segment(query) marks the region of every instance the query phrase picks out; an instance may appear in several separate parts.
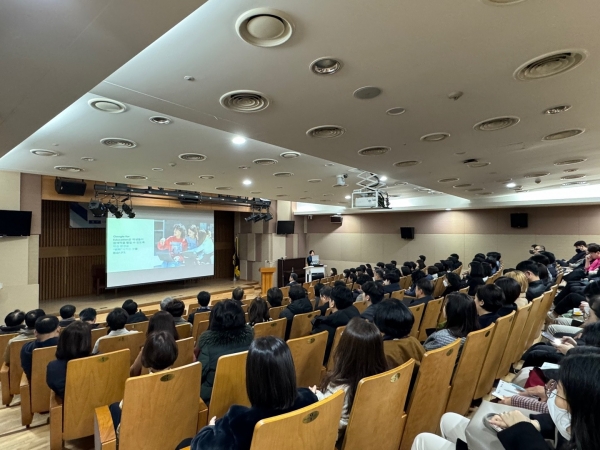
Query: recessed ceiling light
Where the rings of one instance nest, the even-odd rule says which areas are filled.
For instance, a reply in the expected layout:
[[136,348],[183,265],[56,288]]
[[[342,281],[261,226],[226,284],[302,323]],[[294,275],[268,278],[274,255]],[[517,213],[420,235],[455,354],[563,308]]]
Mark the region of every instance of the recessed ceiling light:
[[161,125],[167,125],[172,123],[172,119],[162,116],[153,116],[148,119],[153,123]]
[[254,194],[259,194],[262,192],[260,191],[252,191],[249,193]]
[[562,186],[582,185],[588,184],[588,182],[586,181],[578,181],[576,182],[572,182],[562,183]]
[[233,187],[224,186],[220,186],[222,187],[217,187],[214,189],[219,190],[231,190],[232,188]]
[[405,108],[399,107],[395,107],[387,110],[386,113],[388,115],[395,116],[403,114],[406,112]]
[[481,162],[477,161],[477,162],[468,163],[467,166],[471,168],[479,168],[487,166],[491,164],[490,162]]
[[237,20],[235,25],[238,36],[246,42],[252,45],[262,47],[272,47],[280,45],[286,42],[291,36],[293,31],[293,27],[290,20],[284,12],[275,9],[267,8],[257,8],[248,11],[241,15]]
[[544,114],[552,115],[557,114],[568,111],[570,108],[571,110],[571,105],[561,105],[549,108],[544,111]]
[[570,130],[565,130],[547,135],[541,139],[545,141],[549,141],[560,140],[569,138],[582,134],[586,130],[582,129],[568,129]]
[[576,168],[572,168],[570,169],[564,169],[563,172],[569,173],[578,171],[580,169]]
[[510,127],[516,125],[521,120],[517,117],[506,116],[500,117],[488,119],[478,123],[474,127],[475,130],[484,131],[494,131]]
[[562,180],[566,180],[577,179],[586,177],[586,175],[584,174],[578,174],[576,175],[567,175],[560,178]]
[[134,180],[147,180],[148,178],[147,176],[137,175],[125,175],[126,180],[127,179]]
[[118,138],[105,138],[101,140],[101,143],[107,146],[112,148],[125,149],[129,149],[137,147],[137,143],[133,141],[128,139]]
[[113,114],[125,112],[127,109],[126,105],[120,102],[114,100],[101,98],[96,98],[88,101],[88,104],[93,108],[100,111]]
[[379,180],[382,181],[387,181],[387,176],[383,176],[379,177]]
[[578,159],[573,159],[565,160],[554,163],[554,165],[559,166],[576,164],[587,161],[587,159],[585,158],[576,158]]
[[265,166],[277,164],[278,162],[277,160],[269,158],[261,158],[253,160],[253,163],[258,165]]
[[325,196],[332,196],[335,194],[329,193],[325,193],[321,195]]
[[179,181],[181,182],[176,182],[173,184],[180,186],[191,186],[195,184],[193,182],[185,181]]
[[214,176],[212,175],[200,175],[199,178],[205,180],[209,180],[214,179]]
[[440,132],[436,133],[432,133],[425,135],[420,138],[421,141],[430,142],[436,142],[441,141],[446,139],[451,136],[449,135],[451,134],[443,132]]
[[252,113],[262,111],[269,106],[269,100],[262,93],[255,91],[234,91],[223,95],[220,99],[220,102],[223,107],[232,111],[243,113]]
[[308,182],[311,183],[318,183],[322,181],[322,179],[309,179]]
[[459,181],[459,178],[446,178],[438,180],[439,183],[445,183]]
[[153,168],[150,170],[155,171],[162,171],[165,169],[159,168]]
[[537,172],[533,173],[529,173],[524,175],[525,178],[537,178],[546,176],[551,174],[548,172]]
[[299,199],[303,200],[312,199],[312,197],[302,197]]
[[335,73],[339,71],[342,67],[341,61],[331,57],[323,57],[313,61],[310,65],[310,70],[314,73],[320,75],[330,75]]
[[278,177],[290,177],[294,175],[293,173],[289,172],[277,172],[273,174],[273,176]]
[[448,211],[451,211],[451,208],[447,208],[444,210]]
[[345,133],[345,129],[343,127],[335,125],[324,125],[311,128],[306,133],[309,137],[327,139],[340,137]]
[[491,195],[494,193],[492,192],[482,192],[475,195],[482,196],[486,196]]
[[247,179],[243,181],[243,184],[246,185],[251,185],[252,183],[252,181]]
[[394,163],[393,166],[401,168],[408,167],[417,165],[421,163],[421,161],[412,160],[408,160],[406,161],[402,161]]
[[510,188],[515,188],[517,186],[516,183],[512,182],[505,185],[507,186],[505,187]]
[[375,146],[371,147],[364,148],[358,151],[358,153],[362,156],[377,156],[382,155],[386,153],[392,149],[390,147],[382,146]]
[[277,194],[276,197],[286,197],[289,195],[285,194]]
[[483,188],[473,188],[472,189],[468,189],[465,191],[469,192],[472,192],[483,191]]
[[54,169],[61,171],[69,172],[73,172],[73,173],[77,172],[81,172],[84,170],[82,169],[77,167],[69,166],[55,166]]
[[240,136],[235,136],[232,140],[233,143],[237,145],[243,144],[247,141],[246,140],[244,137]]
[[353,96],[358,99],[371,99],[376,97],[382,93],[381,89],[377,87],[370,86],[366,86],[358,89],[354,91]]
[[463,188],[472,186],[472,184],[468,183],[464,184],[462,184],[454,185],[453,188]]
[[544,55],[526,63],[517,69],[514,75],[518,80],[525,81],[535,80],[560,74],[570,70],[580,65],[586,59],[586,52],[582,51],[560,51]]
[[182,160],[188,161],[199,162],[204,161],[208,158],[205,155],[196,153],[185,153],[179,155],[178,158]]
[[287,151],[289,152],[284,152],[279,155],[282,157],[288,159],[292,159],[300,157],[301,155],[300,153],[292,151]]
[[242,166],[238,166],[239,169],[243,170],[247,170],[251,167],[243,165]]
[[87,162],[94,162],[95,160],[95,158],[89,157],[81,157],[81,160]]
[[344,198],[348,200],[352,198],[351,197],[350,195],[346,195]]
[[458,155],[462,155],[466,154],[466,151],[462,151],[460,152],[456,152],[453,154]]
[[38,156],[46,156],[50,157],[59,156],[59,153],[54,151],[43,149],[33,149],[29,151],[31,153]]

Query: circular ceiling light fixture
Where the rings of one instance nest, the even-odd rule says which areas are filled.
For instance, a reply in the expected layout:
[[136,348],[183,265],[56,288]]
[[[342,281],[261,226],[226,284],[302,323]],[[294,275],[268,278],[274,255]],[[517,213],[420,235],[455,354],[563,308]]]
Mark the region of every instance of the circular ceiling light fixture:
[[212,175],[200,175],[199,178],[205,180],[209,180],[214,179],[214,176]]
[[137,143],[133,141],[128,139],[118,138],[105,138],[100,141],[102,144],[112,148],[123,149],[129,149],[137,147]]
[[293,173],[289,172],[277,172],[273,174],[273,176],[278,177],[290,177],[294,175]]
[[443,179],[439,179],[438,182],[441,183],[445,183],[459,181],[459,178],[445,178]]
[[153,116],[148,119],[153,123],[161,125],[167,125],[172,123],[173,122],[172,119],[162,116]]
[[544,114],[551,115],[559,114],[560,113],[565,112],[571,109],[571,105],[561,105],[549,108],[544,111]]
[[550,175],[550,173],[548,172],[537,172],[533,173],[529,173],[524,175],[524,178],[538,178]]
[[91,107],[99,111],[109,113],[115,114],[125,112],[127,109],[126,105],[120,102],[114,100],[103,98],[94,98],[96,99],[91,99],[87,102]]
[[252,181],[247,179],[245,180],[243,180],[243,184],[247,186],[252,184]]
[[258,165],[265,166],[277,164],[278,162],[277,160],[269,158],[261,158],[253,160],[253,163]]
[[585,51],[577,50],[571,51],[559,51],[544,55],[527,62],[518,68],[514,74],[515,78],[522,81],[527,81],[540,79],[560,74],[578,67],[585,59],[587,55]]
[[511,182],[505,185],[507,186],[505,187],[510,188],[514,188],[518,185],[515,184],[517,183]]
[[247,139],[241,136],[235,136],[232,140],[233,143],[237,145],[240,145],[245,143]]
[[409,167],[417,165],[421,163],[421,161],[413,160],[405,160],[407,161],[403,161],[397,162],[393,164],[395,167],[402,168]]
[[391,149],[390,147],[384,146],[375,146],[371,147],[364,148],[358,151],[358,153],[362,156],[375,156],[382,155],[390,151]]
[[238,168],[242,170],[247,170],[251,168],[249,166],[241,165],[243,166],[238,166]]
[[575,158],[577,159],[572,159],[559,161],[555,163],[553,164],[557,166],[571,165],[576,164],[587,161],[587,159],[585,158]]
[[241,15],[237,20],[235,25],[238,36],[246,42],[252,45],[262,47],[273,47],[281,45],[291,38],[293,30],[293,26],[290,20],[285,13],[276,9],[266,8],[257,8],[248,11]]
[[453,188],[464,188],[472,186],[472,184],[468,183],[464,183],[466,184],[458,184],[453,186]]
[[350,195],[346,195],[344,198],[347,200],[351,199],[351,196]]
[[564,169],[563,172],[569,173],[578,171],[580,169],[576,168],[572,168],[570,169]]
[[300,153],[292,151],[287,151],[289,152],[284,152],[280,154],[280,156],[286,159],[292,159],[300,157],[301,155]]
[[420,138],[421,141],[430,142],[438,142],[446,139],[451,136],[449,135],[451,134],[443,132],[440,132],[436,133],[432,133],[425,135]]
[[581,185],[585,185],[589,183],[586,181],[579,181],[577,182],[570,182],[562,183],[562,186],[566,186]]
[[219,190],[232,190],[232,187],[226,186],[219,186],[221,187],[217,187],[214,189]]
[[490,162],[483,162],[475,161],[477,162],[472,162],[467,164],[468,167],[471,168],[478,168],[485,167],[491,164]]
[[317,183],[322,182],[322,179],[309,179],[308,182],[311,183]]
[[269,105],[269,100],[260,92],[248,90],[247,91],[241,90],[233,91],[225,94],[220,98],[220,102],[223,107],[229,110],[242,113],[253,113],[265,110]]
[[371,86],[366,86],[358,89],[354,91],[353,96],[358,99],[371,99],[376,97],[380,95],[382,91],[381,90],[380,88]]
[[342,67],[342,63],[341,61],[331,57],[323,57],[313,61],[310,65],[310,70],[314,73],[320,75],[330,75],[335,73],[339,71]]
[[564,176],[559,179],[563,180],[568,180],[584,178],[587,176],[583,174],[578,174],[576,175],[570,175]]
[[190,161],[199,162],[204,161],[208,158],[205,155],[196,153],[185,153],[179,155],[178,158],[185,161]]
[[569,138],[582,134],[586,130],[582,129],[568,129],[570,130],[565,130],[547,135],[547,136],[543,137],[542,141],[549,141],[560,140]]
[[131,180],[147,180],[148,178],[147,176],[137,175],[125,175],[125,178]]
[[399,107],[395,107],[388,109],[386,112],[387,115],[396,116],[404,114],[406,112],[405,108]]
[[306,133],[309,137],[327,139],[332,138],[336,138],[341,136],[345,133],[345,129],[343,127],[335,125],[324,125],[309,129]]
[[55,151],[43,149],[33,149],[29,152],[37,156],[52,157],[59,156],[59,153]]
[[162,171],[165,169],[159,168],[153,168],[150,170],[155,171]]
[[71,166],[56,166],[53,168],[60,171],[76,173],[84,171],[83,169],[77,167]]
[[193,186],[194,184],[193,182],[185,181],[181,181],[173,183],[178,186]]
[[505,116],[501,117],[498,117],[485,120],[474,125],[474,129],[480,131],[495,131],[507,128],[516,125],[521,120],[517,117],[509,116]]

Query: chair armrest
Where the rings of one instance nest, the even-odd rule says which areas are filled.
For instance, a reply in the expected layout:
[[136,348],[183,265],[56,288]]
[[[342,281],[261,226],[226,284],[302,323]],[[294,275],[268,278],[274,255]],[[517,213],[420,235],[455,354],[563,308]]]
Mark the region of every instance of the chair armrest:
[[33,417],[31,404],[31,392],[29,382],[25,373],[23,373],[20,382],[21,408],[21,422],[23,426],[30,427]]
[[63,442],[62,438],[63,432],[63,401],[55,395],[54,391],[51,391],[50,400],[50,450],[59,450],[63,448]]
[[95,409],[94,418],[94,434],[95,450],[116,449],[116,435],[112,418],[108,406],[102,406]]
[[208,408],[204,402],[200,397],[199,399],[199,410],[198,417],[197,432],[208,424]]
[[11,403],[12,399],[12,395],[10,393],[10,383],[9,366],[6,365],[6,363],[3,363],[0,369],[0,379],[2,398],[2,404],[7,406]]
[[22,373],[22,376],[20,382],[20,388],[25,388],[29,389],[29,381],[25,373]]

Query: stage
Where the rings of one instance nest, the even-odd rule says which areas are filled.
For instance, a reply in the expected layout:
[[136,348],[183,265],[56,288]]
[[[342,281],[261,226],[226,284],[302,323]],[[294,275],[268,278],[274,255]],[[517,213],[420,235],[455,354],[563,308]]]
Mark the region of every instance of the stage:
[[111,289],[100,295],[90,295],[50,300],[40,302],[40,306],[47,314],[58,315],[61,307],[66,304],[71,304],[75,306],[77,311],[76,316],[83,309],[90,307],[96,309],[98,316],[98,321],[103,321],[111,309],[122,305],[125,300],[132,299],[137,303],[139,307],[156,304],[168,296],[181,299],[187,305],[197,302],[196,296],[200,291],[204,290],[214,294],[230,292],[237,287],[247,288],[254,286],[258,293],[259,285],[257,281],[222,279],[204,280],[194,283],[177,284],[172,286],[156,285],[152,284],[119,288],[118,290]]

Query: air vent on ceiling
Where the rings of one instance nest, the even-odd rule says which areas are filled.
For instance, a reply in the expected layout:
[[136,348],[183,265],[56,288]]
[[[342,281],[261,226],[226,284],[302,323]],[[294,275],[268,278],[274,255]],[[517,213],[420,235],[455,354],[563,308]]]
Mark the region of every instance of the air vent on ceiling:
[[260,191],[252,191],[249,193],[254,194],[259,194],[262,192]]
[[289,152],[284,152],[280,154],[280,156],[286,159],[292,159],[300,157],[301,155],[300,153],[292,151],[287,151]]
[[179,155],[178,158],[185,161],[195,161],[197,162],[204,161],[208,158],[205,155],[196,153],[185,153]]
[[163,168],[159,168],[158,167],[150,169],[153,171],[159,171],[159,172],[164,170]]
[[549,172],[536,172],[534,173],[529,173],[525,175],[524,174],[524,178],[538,178],[546,176],[550,174]]
[[232,188],[233,187],[224,186],[220,186],[222,187],[217,187],[214,189],[219,190],[231,190]]
[[438,180],[439,183],[445,183],[459,181],[459,178],[446,178]]
[[468,189],[465,191],[470,192],[475,192],[482,191],[485,189],[481,188],[471,188],[473,189]]
[[576,168],[572,168],[570,169],[564,169],[563,172],[569,173],[578,171],[580,169]]
[[475,130],[484,131],[494,131],[510,127],[519,123],[520,119],[517,117],[504,116],[506,117],[500,117],[488,119],[478,123],[474,127]]
[[345,133],[345,129],[343,127],[335,125],[324,125],[309,129],[306,133],[309,136],[315,138],[336,138],[341,136]]
[[31,153],[38,156],[45,156],[50,157],[59,156],[59,153],[51,150],[41,149],[33,149],[29,151]]
[[301,200],[305,200],[312,199],[312,197],[300,197]]
[[406,185],[409,183],[405,182],[396,182],[391,186],[399,186]]
[[582,129],[571,129],[569,130],[565,130],[545,136],[543,139],[545,141],[549,141],[560,140],[576,136],[581,134],[585,131]]
[[147,180],[148,178],[147,176],[137,175],[126,175],[125,177],[126,179],[135,180]]
[[262,47],[272,47],[280,45],[286,42],[291,36],[293,31],[293,27],[289,18],[281,11],[269,8],[257,8],[246,12],[237,19],[235,26],[239,37],[246,42],[252,45]]
[[397,167],[401,168],[413,166],[417,165],[421,163],[421,161],[411,160],[405,160],[407,161],[402,161],[394,163],[394,166]]
[[577,182],[570,182],[562,183],[562,186],[582,185],[585,185],[589,183],[586,181],[579,181]]
[[543,114],[553,115],[568,111],[570,108],[571,110],[571,105],[560,105],[558,106],[552,107],[545,110]]
[[308,182],[311,183],[318,183],[322,181],[322,179],[309,179]]
[[320,75],[330,75],[335,73],[339,71],[342,67],[341,61],[331,57],[323,57],[313,61],[310,65],[310,70],[314,73]]
[[93,108],[100,111],[113,114],[125,112],[127,109],[126,105],[120,102],[114,100],[101,98],[88,100],[88,104]]
[[128,139],[118,138],[105,138],[101,140],[101,143],[107,146],[112,148],[125,149],[129,149],[137,147],[137,143],[133,141]]
[[294,175],[293,173],[289,172],[277,172],[273,174],[273,176],[278,177],[290,177]]
[[386,113],[388,115],[395,116],[404,114],[406,112],[405,108],[399,107],[395,107],[387,110]]
[[570,175],[564,176],[559,179],[563,180],[568,180],[584,178],[587,175],[582,174],[578,174],[576,175]]
[[490,162],[485,162],[475,161],[477,162],[472,162],[467,164],[468,167],[471,168],[478,168],[485,167],[491,164]]
[[453,188],[464,188],[472,186],[472,184],[468,183],[464,183],[466,184],[458,184],[453,186]]
[[577,159],[573,159],[565,160],[554,163],[554,165],[559,166],[577,164],[583,162],[584,162],[588,159],[584,158],[575,158]]
[[480,192],[482,193],[478,193],[475,195],[482,196],[486,196],[491,195],[494,193],[492,192]]
[[277,160],[268,158],[261,158],[253,160],[254,165],[255,164],[265,166],[277,164],[278,162]]
[[232,111],[244,113],[252,113],[261,111],[265,109],[269,106],[269,100],[262,93],[255,91],[242,91],[241,90],[227,93],[220,98],[220,102],[223,107]]
[[433,133],[425,135],[420,138],[420,140],[427,142],[436,142],[441,141],[446,139],[451,136],[450,135],[449,133],[442,132],[438,133]]
[[170,124],[172,123],[172,119],[162,116],[151,116],[149,120],[153,123],[161,125],[165,125]]
[[518,80],[527,81],[553,76],[570,70],[578,66],[585,60],[586,54],[582,51],[562,51],[542,56],[526,63],[516,70],[515,76]]
[[286,197],[289,195],[285,194],[277,194],[276,197]]
[[82,157],[80,158],[82,161],[89,162],[94,162],[95,160],[95,158],[89,157]]
[[214,179],[214,176],[212,175],[200,175],[199,178],[205,180],[209,180]]
[[322,199],[319,201],[324,202],[331,202],[331,200],[327,199]]
[[175,182],[174,184],[178,186],[191,186],[195,184],[193,182],[185,181],[181,181],[179,182]]
[[358,151],[359,154],[363,156],[373,156],[382,155],[386,153],[392,149],[390,147],[382,146],[372,146],[374,147],[370,147],[364,148]]
[[69,166],[55,166],[54,169],[61,171],[70,172],[74,172],[72,173],[84,171],[83,170],[83,169],[77,167]]

